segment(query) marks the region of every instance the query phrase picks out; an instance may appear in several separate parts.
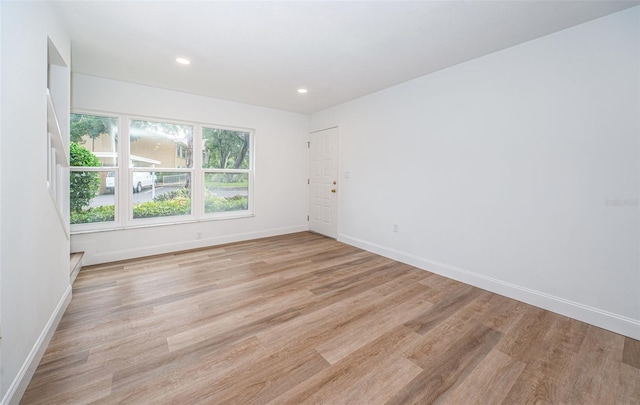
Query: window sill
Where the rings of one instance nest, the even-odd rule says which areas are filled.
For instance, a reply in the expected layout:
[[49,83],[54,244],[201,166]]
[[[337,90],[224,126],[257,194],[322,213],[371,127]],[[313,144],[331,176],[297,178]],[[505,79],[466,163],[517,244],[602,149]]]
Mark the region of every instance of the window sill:
[[172,226],[217,221],[250,218],[256,217],[254,213],[244,213],[233,215],[223,216],[205,217],[198,220],[188,220],[168,222],[156,223],[132,224],[125,226],[114,225],[113,227],[109,227],[103,226],[99,228],[93,229],[71,230],[71,235],[77,235],[107,232],[122,231],[136,229],[161,227],[166,226]]

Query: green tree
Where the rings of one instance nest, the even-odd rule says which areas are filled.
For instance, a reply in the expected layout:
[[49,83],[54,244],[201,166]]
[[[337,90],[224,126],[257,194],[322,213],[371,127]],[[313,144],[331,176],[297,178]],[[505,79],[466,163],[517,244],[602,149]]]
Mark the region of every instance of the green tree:
[[211,128],[203,128],[204,150],[203,162],[205,167],[211,168],[228,169],[249,169],[249,164],[250,133],[245,132]]
[[193,128],[190,126],[167,123],[138,120],[132,120],[130,124],[131,130],[130,137],[133,142],[139,138],[135,133],[144,132],[155,134],[162,134],[177,143],[182,143],[185,147],[185,158],[187,167],[192,167],[193,158],[192,154],[193,146],[193,139],[192,134]]
[[83,143],[82,137],[87,136],[93,141],[98,138],[103,134],[109,134],[112,132],[112,128],[117,127],[117,119],[108,117],[102,117],[90,115],[78,114],[71,114],[70,119],[70,142]]
[[[82,172],[70,172],[70,208],[72,212],[80,212],[83,208],[88,206],[99,190],[100,184],[100,180],[99,173],[84,171]],[[70,145],[70,166],[95,167],[100,166],[100,161],[95,155],[85,148],[77,143],[73,142]]]

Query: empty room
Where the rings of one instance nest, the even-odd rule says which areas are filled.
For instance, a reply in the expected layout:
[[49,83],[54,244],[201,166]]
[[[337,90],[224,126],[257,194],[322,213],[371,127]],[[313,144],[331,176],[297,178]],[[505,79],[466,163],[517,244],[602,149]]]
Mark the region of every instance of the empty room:
[[0,405],[35,404],[640,404],[640,1],[10,1],[0,0]]

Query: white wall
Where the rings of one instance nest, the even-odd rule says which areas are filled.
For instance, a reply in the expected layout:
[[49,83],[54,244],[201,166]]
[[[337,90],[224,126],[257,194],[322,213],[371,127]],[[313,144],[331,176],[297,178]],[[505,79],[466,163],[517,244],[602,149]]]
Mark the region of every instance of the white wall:
[[[2,182],[2,136],[2,99],[1,95],[3,94],[2,81],[3,76],[2,75],[2,31],[1,27],[2,19],[2,10],[3,6],[1,1],[0,4],[0,235],[1,237],[2,223],[2,199],[3,191],[1,186]],[[2,278],[2,264],[1,260],[2,254],[2,244],[0,239],[0,403],[2,403],[5,391],[2,387],[3,386],[2,379],[2,343],[1,339],[3,334],[2,331]]]
[[[279,234],[308,230],[306,200],[308,116],[183,93],[78,74],[72,76],[72,108],[155,117],[248,128],[255,129],[255,216],[250,218],[210,221],[195,223],[73,235],[71,250],[85,252],[84,265],[161,253]],[[203,236],[201,240],[196,239],[197,232]]]
[[[639,193],[640,175],[640,10],[635,7],[408,82],[312,115],[311,131],[336,125],[340,126],[340,222],[338,239],[427,269],[640,339]],[[399,224],[399,233],[392,232],[393,224]]]
[[0,249],[2,253],[0,260],[0,318],[2,322],[2,371],[0,381],[0,402],[17,403],[37,364],[58,319],[70,298],[69,273],[69,242],[47,187],[47,106],[46,99],[47,77],[47,49],[49,36],[66,62],[70,62],[70,44],[68,36],[47,4],[26,2],[3,2],[1,18],[1,66],[2,96],[0,151],[0,170],[2,174],[0,190]]

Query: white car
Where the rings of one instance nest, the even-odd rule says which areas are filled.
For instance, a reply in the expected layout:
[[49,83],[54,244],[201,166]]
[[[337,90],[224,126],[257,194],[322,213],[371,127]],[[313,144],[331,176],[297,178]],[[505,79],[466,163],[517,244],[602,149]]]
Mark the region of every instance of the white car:
[[[133,172],[132,180],[132,189],[134,193],[142,191],[143,188],[152,187],[156,179],[156,176],[150,172]],[[105,182],[105,187],[107,191],[113,193],[115,188],[115,172],[108,172]]]

